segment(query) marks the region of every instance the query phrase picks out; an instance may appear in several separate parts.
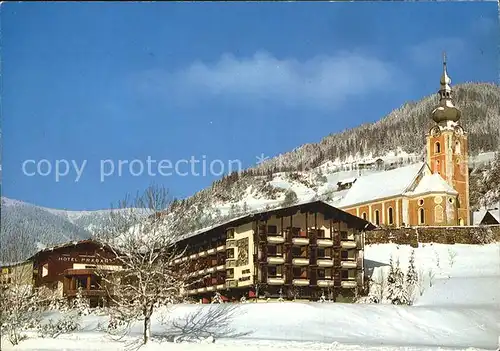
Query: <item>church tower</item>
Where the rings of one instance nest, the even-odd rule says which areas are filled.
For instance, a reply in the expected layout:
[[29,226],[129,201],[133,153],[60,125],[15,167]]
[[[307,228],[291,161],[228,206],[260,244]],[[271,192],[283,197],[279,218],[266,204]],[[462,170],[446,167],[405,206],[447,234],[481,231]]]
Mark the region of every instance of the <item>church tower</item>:
[[[449,214],[453,213],[457,216],[453,222],[459,225],[470,225],[469,200],[468,144],[467,134],[459,123],[461,116],[461,112],[453,103],[453,92],[451,86],[451,80],[448,74],[447,69],[446,56],[443,54],[443,71],[440,82],[439,99],[439,104],[432,112],[431,118],[435,123],[427,135],[427,161],[432,173],[439,173],[445,181],[455,189],[458,193],[458,199],[447,199],[447,206]],[[456,211],[450,209],[453,201],[456,201],[455,207]]]

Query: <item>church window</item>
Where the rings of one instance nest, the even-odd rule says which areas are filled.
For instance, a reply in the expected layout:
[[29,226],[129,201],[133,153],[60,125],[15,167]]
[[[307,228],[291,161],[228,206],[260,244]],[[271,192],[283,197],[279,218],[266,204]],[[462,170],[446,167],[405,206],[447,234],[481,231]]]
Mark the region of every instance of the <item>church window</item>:
[[464,226],[464,222],[463,218],[459,218],[459,224],[460,226]]
[[438,160],[436,160],[434,164],[434,173],[436,173],[440,174],[440,161]]
[[423,199],[419,199],[418,201],[418,205],[421,206],[423,206],[424,202],[424,200]]
[[460,142],[458,141],[456,141],[455,146],[455,154],[459,154],[461,153],[460,146]]
[[394,208],[390,207],[388,209],[388,224],[391,225],[393,224],[393,209]]
[[454,203],[452,202],[454,202],[452,197],[448,198],[449,203],[452,204]]
[[441,147],[440,142],[436,142],[435,145],[435,153],[440,153],[441,151]]
[[435,222],[443,222],[444,220],[444,214],[443,207],[439,205],[437,206],[435,206],[435,212],[434,216],[435,218]]
[[362,218],[365,220],[367,220],[367,213],[365,212],[362,213]]
[[425,224],[425,212],[424,208],[420,208],[419,211],[419,224]]
[[377,210],[376,209],[374,213],[375,215],[375,224],[378,225],[380,224],[380,220],[379,211]]

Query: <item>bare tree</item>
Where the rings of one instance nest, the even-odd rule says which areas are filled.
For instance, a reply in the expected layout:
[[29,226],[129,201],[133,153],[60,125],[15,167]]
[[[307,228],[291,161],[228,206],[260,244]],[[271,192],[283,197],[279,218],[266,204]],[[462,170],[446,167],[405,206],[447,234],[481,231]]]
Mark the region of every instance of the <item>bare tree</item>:
[[111,299],[111,319],[122,321],[129,326],[135,321],[143,321],[143,344],[147,343],[151,336],[151,317],[157,307],[181,301],[183,294],[187,287],[188,278],[186,269],[177,264],[183,252],[177,247],[180,236],[175,224],[178,218],[173,218],[167,209],[170,203],[167,191],[163,188],[151,185],[144,193],[139,195],[131,202],[127,199],[120,204],[119,209],[112,211],[108,224],[97,233],[96,237],[109,247],[122,267],[121,270],[112,272],[102,269],[98,273],[102,278],[104,287]]

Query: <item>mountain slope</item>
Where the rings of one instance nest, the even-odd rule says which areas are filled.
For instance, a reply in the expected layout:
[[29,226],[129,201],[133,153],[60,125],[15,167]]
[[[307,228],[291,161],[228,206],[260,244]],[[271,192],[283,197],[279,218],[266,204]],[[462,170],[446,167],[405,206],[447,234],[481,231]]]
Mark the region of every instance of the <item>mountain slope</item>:
[[12,200],[2,197],[1,215],[2,221],[1,226],[0,249],[0,262],[10,262],[24,259],[35,252],[42,247],[51,246],[66,241],[86,239],[90,237],[90,232],[79,226],[74,224],[62,217],[50,212],[46,209],[19,201]]

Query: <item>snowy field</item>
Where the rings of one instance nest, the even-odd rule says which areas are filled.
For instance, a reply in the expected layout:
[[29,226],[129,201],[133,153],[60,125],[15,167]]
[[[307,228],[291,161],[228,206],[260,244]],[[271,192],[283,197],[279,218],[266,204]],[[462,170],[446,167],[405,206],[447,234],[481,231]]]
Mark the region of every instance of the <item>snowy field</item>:
[[[159,312],[153,324],[153,342],[140,350],[190,350],[195,351],[234,350],[345,350],[495,350],[499,347],[500,325],[500,244],[466,245],[421,244],[415,251],[416,270],[425,278],[418,292],[414,306],[397,306],[385,304],[364,304],[280,302],[240,304],[234,316],[230,321],[230,327],[239,337],[217,338],[214,343],[169,343],[158,336],[166,329],[159,321]],[[40,338],[34,334],[14,348],[2,339],[2,350],[124,350],[133,348],[133,341],[141,337],[141,326],[136,324],[128,337],[120,341],[114,341],[106,334],[97,330],[99,322],[105,322],[107,317],[87,316],[83,319],[84,329],[75,334],[61,335],[56,339]],[[370,273],[374,277],[383,275],[388,269],[389,257],[400,260],[401,267],[405,272],[412,247],[389,244],[367,246],[365,253],[366,263]],[[182,305],[170,312],[169,317],[177,320],[198,308],[210,308],[210,305]]]

